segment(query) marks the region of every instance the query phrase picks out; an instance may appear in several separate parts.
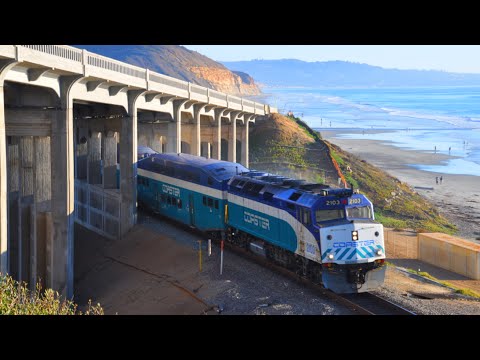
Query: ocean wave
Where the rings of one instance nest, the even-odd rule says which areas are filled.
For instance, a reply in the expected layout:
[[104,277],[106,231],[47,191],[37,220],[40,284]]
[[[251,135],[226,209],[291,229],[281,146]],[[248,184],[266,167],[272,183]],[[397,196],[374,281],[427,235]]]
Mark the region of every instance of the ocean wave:
[[366,113],[379,113],[392,116],[413,118],[418,119],[432,120],[441,123],[445,123],[462,128],[480,128],[480,118],[464,116],[456,116],[430,113],[413,110],[400,109],[396,108],[378,106],[373,104],[365,103],[357,103],[341,97],[335,96],[316,95],[315,97],[319,100],[325,103],[337,105],[340,105],[345,108],[349,108],[359,110]]

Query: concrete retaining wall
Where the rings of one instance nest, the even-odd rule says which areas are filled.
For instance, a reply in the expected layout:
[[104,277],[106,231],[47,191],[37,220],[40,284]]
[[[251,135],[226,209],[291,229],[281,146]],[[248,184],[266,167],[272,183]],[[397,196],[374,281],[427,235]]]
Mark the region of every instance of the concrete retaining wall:
[[480,280],[480,245],[452,236],[440,233],[421,233],[417,235],[419,240],[418,253],[418,258],[423,261],[468,277],[473,279]]
[[391,229],[384,229],[384,236],[386,251],[387,258],[412,259],[418,259],[418,240],[416,232],[402,231],[395,231]]

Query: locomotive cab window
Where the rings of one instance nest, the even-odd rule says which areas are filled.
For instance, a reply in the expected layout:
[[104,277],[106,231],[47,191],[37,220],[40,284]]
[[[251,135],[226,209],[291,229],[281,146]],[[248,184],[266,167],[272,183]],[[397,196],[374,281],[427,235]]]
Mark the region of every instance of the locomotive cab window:
[[315,214],[316,218],[316,222],[318,223],[326,221],[330,221],[339,219],[343,219],[345,217],[345,213],[344,209],[329,209],[327,210],[316,210]]
[[311,225],[311,211],[307,209],[303,208],[299,208],[299,213],[301,222],[305,225]]
[[372,219],[372,215],[371,210],[369,206],[363,206],[361,207],[351,207],[346,209],[346,213],[348,218],[355,218],[368,219]]
[[219,201],[217,200],[215,200],[215,209],[219,209]]
[[289,200],[295,201],[299,199],[302,194],[303,193],[294,192],[294,193],[290,195]]
[[208,207],[213,207],[213,199],[212,198],[208,198]]

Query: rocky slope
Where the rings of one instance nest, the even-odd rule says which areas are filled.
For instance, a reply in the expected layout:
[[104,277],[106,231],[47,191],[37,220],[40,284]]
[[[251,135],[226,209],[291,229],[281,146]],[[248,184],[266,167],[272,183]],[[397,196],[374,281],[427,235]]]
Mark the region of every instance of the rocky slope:
[[182,46],[174,45],[75,45],[79,48],[84,48],[89,51],[142,67],[148,68],[154,71],[183,80],[211,88],[234,95],[259,95],[261,91],[249,75],[241,72],[233,72],[229,70],[223,65],[197,52],[189,50]]

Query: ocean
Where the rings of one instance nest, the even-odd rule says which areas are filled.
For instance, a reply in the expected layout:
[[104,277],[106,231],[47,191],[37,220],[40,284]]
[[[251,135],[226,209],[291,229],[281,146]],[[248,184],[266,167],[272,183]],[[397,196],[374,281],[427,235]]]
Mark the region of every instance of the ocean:
[[[338,137],[354,139],[364,139],[379,140],[398,147],[434,153],[450,154],[454,157],[439,165],[410,165],[422,170],[455,174],[463,174],[480,176],[480,87],[437,87],[433,88],[404,88],[332,89],[292,88],[266,88],[262,90],[268,94],[267,102],[284,114],[290,111],[300,117],[316,130],[342,130]],[[362,130],[377,130],[372,133]]]

